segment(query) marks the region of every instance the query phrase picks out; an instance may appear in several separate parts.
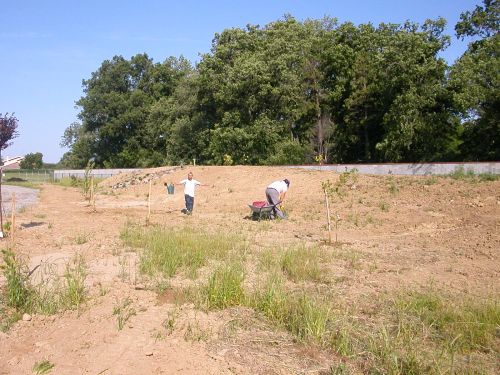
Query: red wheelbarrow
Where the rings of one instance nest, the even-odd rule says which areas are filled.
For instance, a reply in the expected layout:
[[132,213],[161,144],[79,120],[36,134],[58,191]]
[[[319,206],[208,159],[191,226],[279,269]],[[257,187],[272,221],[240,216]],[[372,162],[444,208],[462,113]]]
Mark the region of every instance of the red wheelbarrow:
[[275,205],[269,205],[268,202],[264,201],[256,201],[251,204],[247,204],[252,211],[252,219],[255,220],[268,219],[272,218],[273,210],[279,203]]

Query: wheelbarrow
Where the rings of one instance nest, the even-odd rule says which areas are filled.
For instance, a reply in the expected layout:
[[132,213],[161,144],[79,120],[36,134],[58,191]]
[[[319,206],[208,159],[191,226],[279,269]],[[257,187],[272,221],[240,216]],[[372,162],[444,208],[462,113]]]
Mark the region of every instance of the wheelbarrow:
[[272,216],[274,208],[281,202],[275,205],[269,205],[268,202],[264,201],[256,201],[251,204],[248,204],[248,205],[252,212],[252,220],[270,219]]

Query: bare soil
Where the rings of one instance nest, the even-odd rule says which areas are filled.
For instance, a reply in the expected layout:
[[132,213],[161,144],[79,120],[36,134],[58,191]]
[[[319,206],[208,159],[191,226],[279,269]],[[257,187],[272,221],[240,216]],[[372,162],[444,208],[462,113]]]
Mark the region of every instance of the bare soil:
[[[112,189],[119,181],[127,181],[131,176],[121,175],[103,181],[97,195],[95,213],[79,189],[43,184],[38,202],[16,215],[15,252],[27,258],[32,268],[39,264],[61,265],[76,254],[82,254],[88,266],[88,302],[78,311],[68,311],[53,316],[35,315],[28,321],[18,321],[7,333],[0,333],[0,374],[32,374],[34,363],[47,359],[55,365],[52,374],[323,374],[340,359],[332,353],[296,342],[291,335],[270,326],[249,309],[237,308],[214,312],[198,311],[193,304],[179,302],[168,292],[159,295],[146,287],[137,269],[137,254],[124,246],[119,234],[128,222],[146,224],[149,184],[140,179],[124,188]],[[333,201],[332,209],[341,219],[333,236],[352,257],[333,266],[330,271],[338,297],[348,301],[400,290],[426,288],[430,283],[453,295],[498,296],[500,291],[500,181],[474,183],[450,178],[359,176],[358,182],[350,188],[349,199]],[[242,234],[255,254],[268,247],[283,247],[301,243],[323,245],[328,238],[325,203],[321,182],[329,180],[335,183],[340,175],[331,172],[267,167],[193,167],[194,178],[207,185],[197,189],[193,216],[180,213],[185,204],[181,187],[176,186],[175,195],[167,195],[165,182],[178,182],[187,175],[188,169],[155,169],[154,173],[161,171],[152,181],[150,224],[176,228],[193,227],[204,231]],[[252,221],[247,203],[265,199],[264,191],[267,184],[283,177],[291,180],[286,206],[288,221]],[[119,331],[113,309],[128,297],[135,312]],[[165,335],[165,323],[174,313],[177,318],[173,330]],[[10,239],[2,239],[0,247],[8,247]],[[5,281],[0,275],[0,288]]]

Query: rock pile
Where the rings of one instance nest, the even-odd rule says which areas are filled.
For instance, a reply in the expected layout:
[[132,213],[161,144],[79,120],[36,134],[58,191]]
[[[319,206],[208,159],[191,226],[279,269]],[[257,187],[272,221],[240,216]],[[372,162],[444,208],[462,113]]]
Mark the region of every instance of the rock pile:
[[157,180],[164,176],[172,173],[182,167],[171,167],[167,168],[164,168],[151,171],[151,170],[145,173],[141,171],[121,176],[121,180],[111,185],[111,189],[124,189],[130,186],[143,184],[147,184],[151,181]]

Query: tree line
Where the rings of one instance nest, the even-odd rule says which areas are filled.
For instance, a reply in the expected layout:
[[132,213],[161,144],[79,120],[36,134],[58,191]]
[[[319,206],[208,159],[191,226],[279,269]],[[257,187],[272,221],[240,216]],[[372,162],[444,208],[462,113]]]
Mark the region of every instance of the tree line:
[[227,29],[214,35],[210,53],[203,54],[195,67],[183,57],[171,57],[157,64],[146,54],[137,54],[128,60],[119,55],[107,60],[83,82],[83,96],[75,103],[80,109],[78,120],[65,129],[61,145],[70,148],[60,161],[61,166],[82,168],[92,159],[98,167],[148,167],[189,162],[194,159],[201,164],[293,164],[310,163],[401,162],[500,160],[499,132],[499,0],[484,0],[482,5],[463,13],[455,28],[456,37],[470,40],[468,50],[450,66],[438,54],[450,45],[451,37],[444,34],[445,19],[429,20],[420,25],[409,21],[403,24],[358,25],[329,18],[301,22],[289,15],[263,26]]

